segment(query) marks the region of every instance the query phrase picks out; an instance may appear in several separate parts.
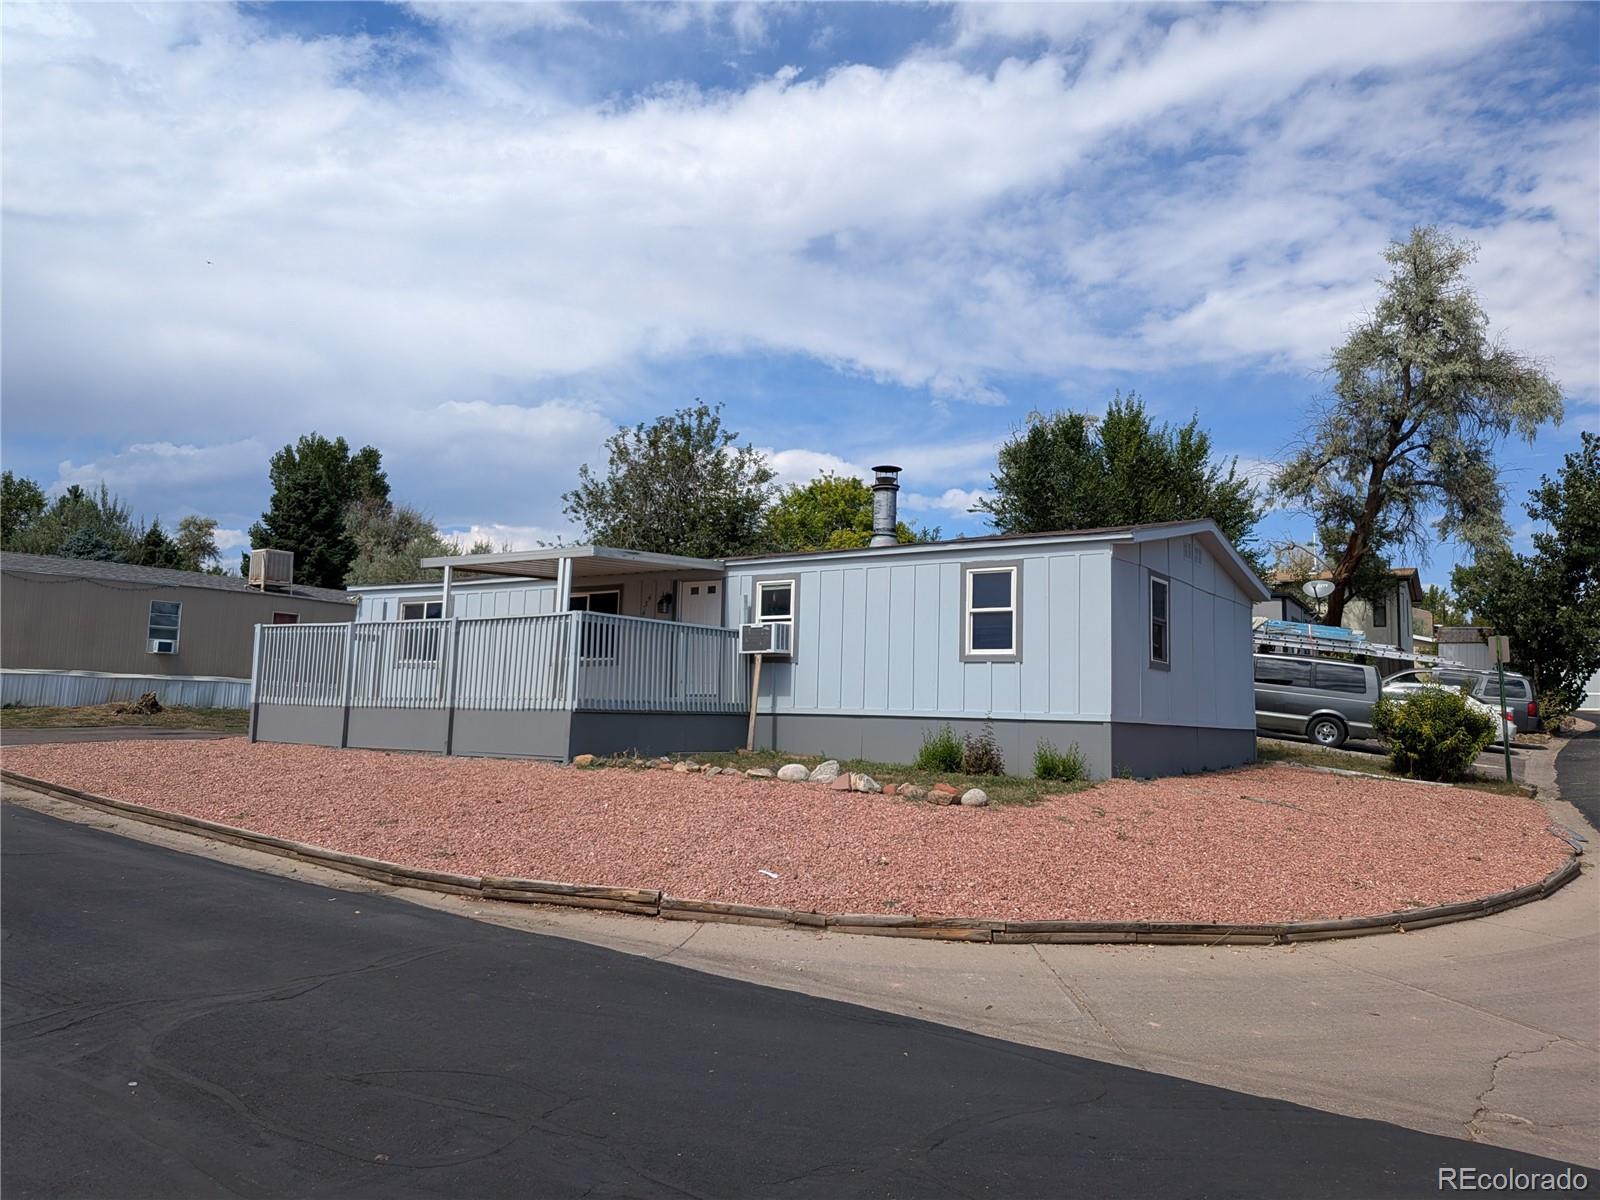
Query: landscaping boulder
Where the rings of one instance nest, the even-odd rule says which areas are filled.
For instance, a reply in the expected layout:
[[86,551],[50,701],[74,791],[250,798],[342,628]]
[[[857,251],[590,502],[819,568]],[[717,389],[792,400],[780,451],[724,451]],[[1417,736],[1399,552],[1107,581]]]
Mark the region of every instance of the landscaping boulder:
[[915,801],[926,800],[929,796],[929,790],[921,785],[913,783],[905,783],[898,785],[895,793],[898,797]]
[[882,792],[882,786],[868,774],[852,774],[851,779],[851,789],[858,792],[869,793],[878,793]]
[[575,756],[572,760],[573,767],[587,767],[592,765],[595,761],[595,756],[591,754],[582,754]]
[[745,772],[746,777],[754,779],[770,779],[774,777],[774,772],[766,768],[753,768]]
[[971,788],[960,796],[960,805],[971,807],[986,806],[989,801],[986,792],[978,788]]
[[933,785],[929,793],[928,800],[933,803],[950,804],[957,803],[962,793],[959,789],[947,783],[940,782]]
[[897,795],[897,789],[898,785],[891,783],[882,786],[882,794],[888,797],[892,797]]
[[786,782],[803,782],[809,778],[810,772],[804,765],[797,763],[791,763],[780,767],[776,773],[776,778]]
[[853,776],[849,774],[842,774],[829,781],[826,786],[829,790],[838,791],[848,791],[852,790]]
[[827,760],[810,771],[808,777],[811,782],[830,783],[840,775],[840,763],[836,760]]
[[713,764],[707,764],[700,767],[701,774],[712,775],[719,773],[721,768]]

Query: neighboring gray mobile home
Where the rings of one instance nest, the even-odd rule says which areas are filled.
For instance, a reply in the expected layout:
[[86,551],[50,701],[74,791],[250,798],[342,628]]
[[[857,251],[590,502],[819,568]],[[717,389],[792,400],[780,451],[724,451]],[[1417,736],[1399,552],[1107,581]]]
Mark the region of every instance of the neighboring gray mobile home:
[[[1255,744],[1250,611],[1267,591],[1211,521],[1199,521],[1017,537],[999,536],[910,545],[882,544],[858,550],[713,560],[586,546],[426,560],[444,576],[439,582],[356,589],[360,611],[353,627],[260,629],[252,730],[257,739],[463,754],[505,754],[565,760],[579,753],[727,751],[745,743],[753,659],[741,651],[741,625],[788,626],[790,652],[765,655],[756,701],[758,745],[794,752],[909,762],[926,733],[946,723],[964,734],[991,720],[1011,773],[1029,774],[1038,741],[1079,745],[1097,777],[1122,769],[1152,775],[1253,761]],[[893,529],[893,504],[881,505],[878,523]]]
[[204,707],[245,707],[248,701],[255,627],[263,623],[348,623],[355,615],[354,598],[336,590],[295,586],[263,590],[250,586],[244,578],[100,561],[0,552],[0,673],[4,703],[73,706],[129,699],[154,690],[164,703]]

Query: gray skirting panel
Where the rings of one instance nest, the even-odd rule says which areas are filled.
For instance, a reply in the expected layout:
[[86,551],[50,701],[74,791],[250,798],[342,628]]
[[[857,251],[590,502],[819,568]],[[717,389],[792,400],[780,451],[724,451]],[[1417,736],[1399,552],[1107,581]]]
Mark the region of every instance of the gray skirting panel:
[[589,753],[607,755],[633,752],[645,757],[667,754],[701,753],[733,750],[744,746],[748,718],[737,714],[697,713],[630,713],[579,711],[572,714],[571,754]]

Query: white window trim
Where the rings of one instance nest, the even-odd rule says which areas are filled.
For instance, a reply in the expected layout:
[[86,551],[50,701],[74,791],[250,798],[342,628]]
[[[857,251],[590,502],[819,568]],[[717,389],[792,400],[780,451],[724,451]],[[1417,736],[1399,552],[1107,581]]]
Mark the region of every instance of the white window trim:
[[[963,609],[963,639],[964,655],[978,659],[1016,659],[1019,655],[1019,599],[1020,573],[1016,565],[970,565],[965,572],[965,591]],[[1011,643],[1008,647],[977,649],[972,644],[972,618],[976,613],[1008,613],[1011,617]],[[1010,604],[1005,606],[979,607],[973,604],[974,580],[978,575],[1006,574],[1010,576]]]
[[[1172,592],[1171,581],[1166,577],[1152,573],[1149,578],[1147,601],[1147,644],[1149,665],[1153,667],[1170,669],[1172,653]],[[1165,617],[1159,618],[1155,617],[1154,594],[1157,584],[1165,588]],[[1162,641],[1165,652],[1164,656],[1158,658],[1155,653],[1155,628],[1158,623],[1163,627]]]
[[[587,598],[598,595],[616,595],[618,612],[614,614],[601,613],[596,615],[622,615],[622,588],[600,588],[596,589],[579,591],[575,590],[570,593],[569,601],[581,597]],[[577,611],[591,611],[587,609]]]
[[[399,620],[417,620],[442,619],[442,599],[424,599],[422,600],[404,600],[399,603]],[[427,617],[427,608],[429,604],[439,605],[441,609],[440,617]],[[423,611],[422,615],[413,617],[406,615],[407,608],[422,607]]]
[[[151,601],[147,613],[147,653],[157,653],[149,648],[151,642],[171,640],[173,646],[172,654],[177,654],[180,648],[180,641],[182,617],[182,601]],[[173,605],[177,610],[172,616],[171,635],[156,634],[154,606],[158,603]],[[160,627],[165,630],[168,625],[164,624]]]
[[[787,624],[793,626],[795,614],[795,598],[797,594],[796,580],[792,578],[759,580],[755,585],[754,608],[755,623],[760,625],[773,624]],[[765,590],[788,587],[790,597],[789,616],[767,618],[762,615],[762,595]]]

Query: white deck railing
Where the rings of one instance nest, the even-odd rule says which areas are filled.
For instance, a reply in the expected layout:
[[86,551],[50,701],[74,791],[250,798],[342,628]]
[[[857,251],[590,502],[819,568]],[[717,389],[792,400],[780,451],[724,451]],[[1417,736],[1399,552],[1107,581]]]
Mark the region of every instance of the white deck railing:
[[575,612],[531,616],[258,626],[252,691],[253,703],[351,707],[459,708],[508,710],[569,709],[671,712],[740,712],[748,705],[748,680],[734,630],[602,614]]

